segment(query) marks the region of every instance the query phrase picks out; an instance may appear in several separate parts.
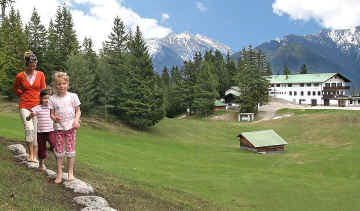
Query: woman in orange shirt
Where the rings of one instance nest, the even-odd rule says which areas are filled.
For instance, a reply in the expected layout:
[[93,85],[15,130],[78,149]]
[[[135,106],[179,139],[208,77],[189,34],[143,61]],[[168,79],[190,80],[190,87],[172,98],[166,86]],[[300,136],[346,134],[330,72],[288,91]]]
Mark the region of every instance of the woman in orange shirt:
[[24,55],[24,61],[26,66],[24,70],[17,74],[14,84],[13,91],[20,97],[19,106],[20,115],[24,125],[25,133],[25,141],[27,142],[28,152],[29,152],[28,159],[29,162],[38,162],[37,157],[37,120],[38,119],[34,118],[30,121],[26,121],[26,117],[30,115],[30,110],[34,107],[40,104],[40,91],[46,87],[45,78],[43,72],[36,70],[37,58],[32,51],[26,51]]

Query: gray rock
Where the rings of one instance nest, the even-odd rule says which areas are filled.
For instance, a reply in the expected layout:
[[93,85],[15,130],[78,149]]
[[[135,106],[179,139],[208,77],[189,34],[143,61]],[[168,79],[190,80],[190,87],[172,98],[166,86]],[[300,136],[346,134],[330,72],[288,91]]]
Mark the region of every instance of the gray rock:
[[71,189],[76,193],[89,194],[94,192],[94,188],[91,185],[84,182],[78,179],[74,179],[73,181],[65,181],[64,184],[66,188]]
[[57,174],[56,173],[55,171],[48,169],[46,169],[46,173],[49,178],[54,179],[55,179]]
[[22,154],[26,154],[26,150],[24,146],[21,144],[13,144],[15,145],[10,145],[8,146],[8,150],[9,150],[15,154],[17,155]]
[[26,162],[26,164],[25,165],[29,168],[39,168],[39,163],[37,162],[38,163],[30,162]]
[[19,154],[14,156],[14,160],[18,162],[22,162],[26,160],[28,155],[29,154],[24,153],[26,154]]
[[95,208],[97,207],[86,207],[80,210],[83,211],[117,211],[116,209],[109,207]]
[[107,201],[104,198],[96,196],[78,196],[80,197],[75,197],[73,200],[78,204],[86,207],[90,207],[99,208],[108,207],[109,205]]

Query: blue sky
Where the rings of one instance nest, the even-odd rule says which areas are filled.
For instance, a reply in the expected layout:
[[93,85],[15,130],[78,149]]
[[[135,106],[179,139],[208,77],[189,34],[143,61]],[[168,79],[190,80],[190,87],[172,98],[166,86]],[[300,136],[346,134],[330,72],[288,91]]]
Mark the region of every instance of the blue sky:
[[[125,1],[125,5],[140,14],[146,17],[159,18],[160,14],[165,13],[171,16],[163,25],[169,27],[176,33],[180,33],[184,31],[189,31],[193,33],[199,33],[219,41],[227,45],[236,51],[250,44],[256,46],[266,41],[272,40],[288,34],[298,34],[302,35],[306,34],[319,32],[323,27],[311,19],[310,21],[294,20],[290,19],[288,15],[279,16],[273,12],[272,5],[274,1],[266,0],[241,0],[228,0],[224,1],[214,0],[201,1],[185,0],[174,3],[176,1],[162,0],[157,0],[155,5],[152,1],[137,0]],[[196,7],[199,1],[204,7],[203,11]]]
[[348,28],[360,25],[360,0],[354,0],[225,0],[184,0],[180,1],[168,0],[49,0],[17,0],[14,7],[19,9],[25,23],[29,20],[33,6],[37,9],[44,25],[48,25],[50,18],[55,18],[56,8],[64,1],[72,13],[77,34],[80,41],[86,36],[94,40],[96,48],[100,48],[102,43],[111,31],[113,18],[118,15],[130,29],[139,25],[144,34],[145,38],[163,37],[170,33],[180,33],[188,30],[194,34],[198,33],[219,41],[229,46],[236,52],[249,45],[256,46],[267,41],[280,38],[285,35],[292,34],[302,35],[320,32],[322,28],[339,29]]

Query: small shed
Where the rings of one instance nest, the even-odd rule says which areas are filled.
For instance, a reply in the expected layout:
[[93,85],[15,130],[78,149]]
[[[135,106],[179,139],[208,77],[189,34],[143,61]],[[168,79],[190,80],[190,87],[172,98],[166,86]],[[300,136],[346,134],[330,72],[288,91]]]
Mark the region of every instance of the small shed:
[[226,104],[221,100],[215,100],[215,104],[214,102],[215,107],[215,111],[220,110],[227,110],[227,104]]
[[237,136],[239,138],[240,144],[240,149],[243,149],[263,154],[272,153],[277,153],[284,152],[285,147],[288,143],[282,138],[273,130],[261,130],[263,131],[246,132],[242,133]]

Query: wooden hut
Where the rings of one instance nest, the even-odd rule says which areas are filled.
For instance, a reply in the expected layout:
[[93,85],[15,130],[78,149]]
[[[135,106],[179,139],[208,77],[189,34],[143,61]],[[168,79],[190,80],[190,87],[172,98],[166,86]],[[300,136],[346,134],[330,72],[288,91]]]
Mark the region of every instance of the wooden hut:
[[284,152],[284,148],[288,143],[278,135],[275,131],[271,130],[261,130],[263,131],[246,132],[242,133],[237,136],[239,138],[240,144],[240,149],[243,149],[252,151],[263,154]]

